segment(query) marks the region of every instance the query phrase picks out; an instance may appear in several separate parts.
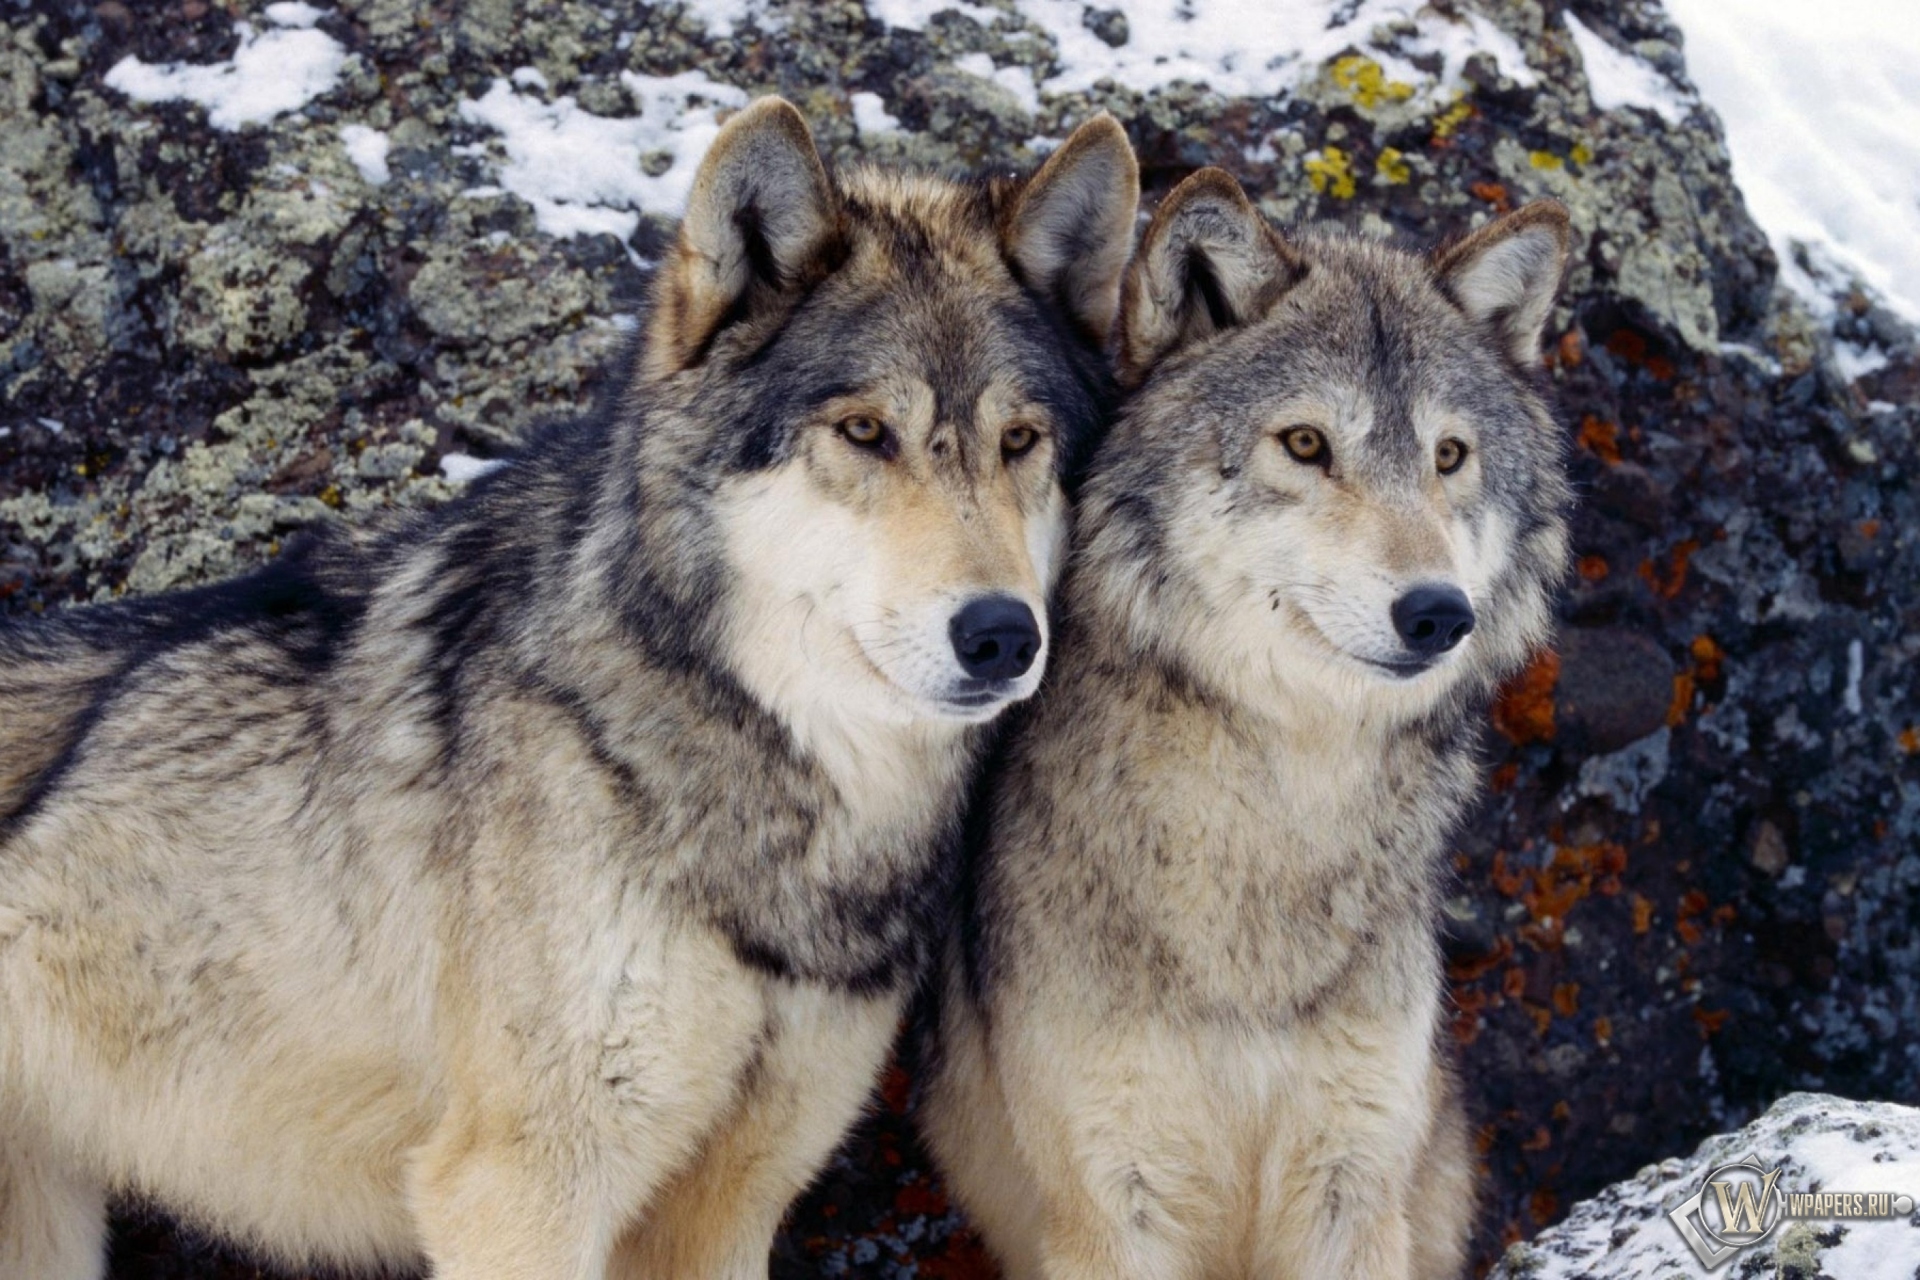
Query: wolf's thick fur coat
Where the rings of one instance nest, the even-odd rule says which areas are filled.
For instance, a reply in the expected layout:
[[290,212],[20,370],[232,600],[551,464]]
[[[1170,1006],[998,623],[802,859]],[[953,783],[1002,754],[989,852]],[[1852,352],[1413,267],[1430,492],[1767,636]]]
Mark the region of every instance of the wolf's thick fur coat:
[[[1565,212],[1532,205],[1431,256],[1331,236],[1286,240],[1267,226],[1228,175],[1197,173],[1161,203],[1128,276],[1121,322],[1121,378],[1135,387],[1091,466],[1061,600],[1058,659],[990,772],[977,860],[942,976],[923,1118],[950,1184],[1012,1280],[1439,1279],[1461,1271],[1474,1196],[1465,1127],[1437,1041],[1443,989],[1433,924],[1444,844],[1476,788],[1476,737],[1491,690],[1544,640],[1565,554],[1564,446],[1538,385],[1538,345],[1568,249]],[[1478,620],[1463,645],[1432,660],[1407,652],[1392,609],[1417,584],[1464,592]]]
[[447,508],[366,529],[335,529],[235,583],[0,629],[0,1277],[97,1278],[108,1198],[141,1196],[285,1261],[431,1269],[437,1280],[764,1275],[774,1225],[863,1105],[936,932],[981,723],[1037,685],[1041,666],[996,684],[966,677],[947,632],[956,607],[985,594],[1025,603],[1042,620],[1065,537],[1065,488],[1110,395],[1101,354],[1133,233],[1138,178],[1123,132],[1104,117],[1080,129],[1031,180],[967,184],[858,169],[829,177],[797,112],[768,98],[731,120],[704,163],[623,395],[610,414],[555,428]]

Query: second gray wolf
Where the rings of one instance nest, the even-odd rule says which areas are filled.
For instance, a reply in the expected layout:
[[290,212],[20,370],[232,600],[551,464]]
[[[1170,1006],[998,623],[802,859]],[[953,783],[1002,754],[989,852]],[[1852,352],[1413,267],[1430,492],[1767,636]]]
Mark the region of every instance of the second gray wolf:
[[1433,919],[1446,841],[1476,789],[1478,737],[1492,690],[1545,639],[1567,552],[1564,444],[1540,386],[1539,342],[1563,272],[1570,232],[1560,205],[1533,204],[1429,255],[1326,234],[1287,238],[1268,226],[1225,172],[1200,170],[1158,207],[1124,287],[1119,373],[1131,391],[1091,467],[1061,600],[1057,661],[993,771],[962,921],[945,965],[922,1119],[943,1172],[1011,1280],[1398,1280],[1450,1278],[1462,1270],[1474,1196],[1464,1121],[1439,1047],[1443,987]]
[[430,1265],[435,1280],[764,1277],[775,1224],[861,1109],[935,938],[983,724],[1036,688],[1048,654],[1047,598],[1063,556],[1066,479],[1102,422],[1111,383],[1102,356],[1134,230],[1138,178],[1124,132],[1105,117],[1078,130],[1031,179],[965,183],[857,168],[830,176],[794,108],[765,98],[727,122],[699,171],[675,251],[660,269],[629,385],[609,414],[553,429],[455,503],[423,517],[327,533],[258,574],[222,586],[0,630],[0,1277],[97,1280],[109,1197],[140,1197],[285,1263],[375,1271]]

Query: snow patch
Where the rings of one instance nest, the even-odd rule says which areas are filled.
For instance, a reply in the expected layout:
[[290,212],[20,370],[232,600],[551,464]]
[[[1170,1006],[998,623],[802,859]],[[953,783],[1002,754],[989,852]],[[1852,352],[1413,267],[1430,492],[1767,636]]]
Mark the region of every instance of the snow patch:
[[296,28],[312,28],[324,15],[324,11],[301,0],[280,0],[266,6],[262,12],[266,19],[278,26]]
[[[1051,38],[1058,52],[1058,73],[1040,87],[1047,94],[1082,91],[1104,80],[1148,93],[1180,81],[1205,85],[1223,96],[1269,98],[1286,94],[1336,56],[1358,48],[1397,81],[1446,89],[1458,88],[1465,58],[1476,51],[1491,54],[1504,74],[1522,84],[1535,83],[1518,44],[1484,17],[1471,13],[1453,19],[1437,9],[1400,0],[1364,0],[1336,5],[1322,0],[1117,0],[1106,4],[1126,17],[1128,40],[1113,48],[1086,26],[1083,0],[1016,0],[1019,11]],[[1384,25],[1410,28],[1401,46],[1407,54],[1438,53],[1445,62],[1437,84],[1406,59],[1370,47],[1373,32]],[[896,7],[922,8],[916,0],[868,0],[869,12],[892,25],[904,25],[888,15]]]
[[459,453],[450,453],[442,456],[439,464],[442,475],[452,483],[466,483],[507,466],[506,461],[497,459],[482,459]]
[[1667,9],[1685,33],[1689,74],[1723,121],[1737,182],[1752,214],[1773,240],[1785,282],[1821,316],[1832,314],[1831,296],[1857,278],[1910,323],[1920,323],[1920,95],[1915,92],[1914,68],[1920,65],[1920,30],[1909,5],[1880,0],[1668,0]]
[[381,186],[388,182],[391,176],[387,161],[391,141],[386,133],[358,124],[341,125],[340,135],[347,154],[365,181],[374,186]]
[[697,16],[711,35],[725,37],[733,36],[741,24],[751,18],[762,31],[777,31],[784,25],[783,21],[765,12],[765,0],[694,0],[688,11]]
[[262,32],[246,22],[235,24],[240,43],[231,60],[212,64],[149,64],[129,55],[106,72],[104,83],[137,103],[188,101],[206,109],[211,126],[231,132],[302,108],[337,85],[346,56],[346,48],[311,24],[323,14],[307,4],[288,2],[268,6],[266,17],[280,25]]
[[997,69],[990,55],[984,52],[976,52],[954,60],[953,65],[961,71],[996,84],[1014,97],[1028,115],[1037,114],[1040,105],[1039,95],[1031,74],[1026,68],[1016,65]]
[[[557,237],[604,233],[626,240],[637,230],[641,210],[676,217],[683,211],[698,164],[720,129],[719,112],[747,105],[746,92],[690,70],[667,78],[623,72],[620,79],[641,108],[636,117],[604,117],[583,110],[570,95],[549,102],[516,91],[507,80],[496,79],[483,97],[461,102],[461,117],[498,132],[507,158],[499,170],[499,185],[531,204],[541,231]],[[475,196],[490,188],[468,191]]]
[[1637,57],[1621,51],[1582,23],[1571,11],[1563,15],[1583,65],[1593,106],[1604,112],[1637,107],[1655,112],[1670,124],[1682,123],[1691,108],[1677,87],[1660,72]]
[[1002,15],[998,10],[960,0],[866,0],[867,13],[895,29],[922,31],[934,16],[943,12],[956,12],[982,26],[987,26]]
[[849,97],[856,128],[864,137],[897,132],[901,129],[899,120],[887,111],[884,101],[879,94],[871,92],[856,92]]

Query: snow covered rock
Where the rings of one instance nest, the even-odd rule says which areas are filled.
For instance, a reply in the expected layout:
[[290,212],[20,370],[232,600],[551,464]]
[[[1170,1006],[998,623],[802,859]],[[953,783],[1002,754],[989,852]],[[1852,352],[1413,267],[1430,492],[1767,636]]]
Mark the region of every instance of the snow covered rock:
[[[1790,1094],[1743,1130],[1710,1138],[1690,1157],[1663,1160],[1575,1206],[1564,1221],[1509,1251],[1487,1280],[1665,1280],[1703,1276],[1708,1272],[1670,1215],[1706,1190],[1712,1171],[1742,1160],[1779,1174],[1770,1201],[1757,1207],[1773,1228],[1763,1239],[1715,1263],[1715,1270],[1732,1262],[1728,1277],[1796,1277],[1800,1280],[1911,1280],[1920,1270],[1920,1109],[1881,1102],[1858,1102],[1815,1093]],[[1838,1218],[1793,1203],[1795,1193],[1881,1193],[1893,1200],[1885,1216]],[[1715,1229],[1724,1225],[1709,1194],[1693,1211]]]

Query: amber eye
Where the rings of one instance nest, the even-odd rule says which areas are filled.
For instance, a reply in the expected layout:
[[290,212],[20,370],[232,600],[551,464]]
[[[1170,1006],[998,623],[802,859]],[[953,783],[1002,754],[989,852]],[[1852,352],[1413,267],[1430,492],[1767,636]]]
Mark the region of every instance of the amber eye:
[[861,448],[877,450],[884,448],[889,439],[888,429],[879,419],[864,415],[854,415],[840,421],[837,425],[838,432],[851,443]]
[[1035,428],[1024,425],[1016,425],[1003,432],[1002,443],[1003,457],[1010,459],[1026,454],[1038,443],[1040,436]]
[[1445,438],[1437,445],[1435,458],[1437,469],[1441,475],[1450,475],[1459,470],[1468,456],[1468,447],[1464,442],[1454,438]]
[[1323,433],[1317,429],[1304,426],[1296,426],[1287,429],[1281,433],[1280,439],[1289,454],[1298,462],[1325,467],[1329,461],[1329,450]]

